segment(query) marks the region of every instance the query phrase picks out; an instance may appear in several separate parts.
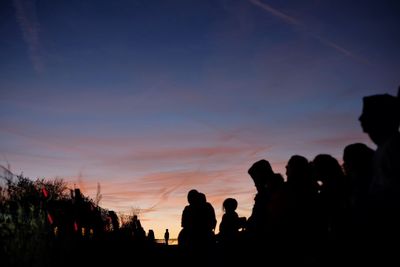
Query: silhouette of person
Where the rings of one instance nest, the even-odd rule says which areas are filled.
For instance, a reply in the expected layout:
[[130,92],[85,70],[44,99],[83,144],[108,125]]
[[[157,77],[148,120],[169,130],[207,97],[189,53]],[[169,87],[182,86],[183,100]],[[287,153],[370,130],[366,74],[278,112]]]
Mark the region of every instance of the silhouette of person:
[[247,222],[246,230],[249,235],[250,239],[254,239],[254,241],[257,239],[264,239],[267,234],[268,217],[267,208],[268,203],[269,199],[269,195],[267,189],[267,185],[268,181],[274,174],[271,166],[269,162],[264,159],[256,162],[249,168],[248,172],[252,179],[256,187],[257,193],[254,199],[254,204],[251,215]]
[[169,237],[169,231],[167,228],[164,234],[164,236],[165,244],[168,245]]
[[112,230],[115,231],[117,231],[119,228],[120,227],[118,218],[117,214],[113,211],[109,211],[108,214],[111,219]]
[[221,251],[220,255],[222,261],[220,265],[227,266],[232,266],[237,265],[238,255],[243,255],[240,250],[241,250],[241,236],[239,230],[245,226],[246,217],[239,217],[236,211],[238,204],[237,200],[233,198],[226,198],[223,203],[223,209],[224,213],[219,227],[218,240],[218,247]]
[[213,242],[214,235],[214,231],[216,226],[217,220],[216,221],[215,211],[211,203],[207,202],[206,195],[203,193],[199,192],[199,201],[200,209],[203,214],[201,214],[200,218],[202,218],[204,227],[205,234],[209,236],[211,242]]
[[238,215],[235,211],[238,205],[237,199],[232,198],[228,198],[224,200],[223,205],[224,214],[221,221],[219,228],[219,241],[222,243],[226,243],[228,244],[237,241],[240,227],[240,220]]
[[134,215],[132,221],[132,229],[134,241],[135,240],[139,242],[143,242],[145,239],[146,235],[145,231],[142,226],[140,220],[139,220],[137,215]]
[[191,246],[192,238],[193,234],[195,230],[196,220],[196,208],[198,200],[198,196],[199,192],[197,190],[193,189],[188,192],[187,199],[189,205],[185,206],[185,207],[182,213],[181,220],[181,226],[182,228],[178,236],[178,245],[182,247],[187,248]]
[[188,200],[189,204],[183,210],[181,223],[182,229],[178,236],[178,244],[184,253],[182,256],[188,260],[192,260],[192,257],[199,257],[202,263],[207,264],[209,263],[211,254],[215,241],[213,229],[214,230],[216,223],[214,208],[212,206],[206,199],[205,195],[192,188],[188,193]]
[[139,220],[137,215],[134,215],[133,218],[132,223],[133,221],[133,229],[138,229],[142,228],[140,220]]
[[358,214],[365,207],[370,184],[372,180],[373,176],[373,159],[375,151],[364,144],[360,143],[353,143],[345,147],[343,154],[343,169],[345,173],[349,200],[349,205],[354,215]]
[[286,166],[286,172],[287,180],[285,186],[287,197],[287,231],[286,229],[287,241],[286,250],[288,254],[292,255],[294,260],[302,259],[301,262],[308,263],[314,261],[315,257],[314,253],[310,253],[315,251],[315,243],[317,236],[316,230],[317,206],[317,200],[318,196],[317,189],[317,185],[316,181],[312,179],[311,174],[309,161],[305,157],[298,155],[293,155],[289,160]]
[[361,143],[353,143],[345,147],[343,154],[343,167],[345,174],[347,187],[348,209],[348,220],[347,235],[345,245],[350,249],[345,249],[351,253],[346,257],[350,260],[350,265],[362,265],[360,261],[365,253],[365,246],[369,241],[369,231],[368,202],[369,187],[371,183],[373,175],[373,164],[374,150],[370,148],[366,145]]
[[147,236],[147,240],[149,244],[154,244],[155,240],[155,235],[153,230],[151,229],[149,229]]
[[377,255],[371,261],[392,265],[396,262],[399,263],[397,253],[391,244],[398,241],[400,237],[400,216],[397,214],[400,208],[400,135],[399,131],[400,119],[400,106],[399,102],[400,88],[397,97],[387,94],[381,94],[366,96],[363,99],[363,106],[362,113],[359,119],[363,132],[367,133],[371,140],[377,145],[377,149],[374,155],[373,162],[373,175],[371,183],[369,187],[369,204],[368,208],[370,227],[371,248],[374,249],[367,255]]
[[318,197],[319,213],[319,221],[318,228],[320,238],[319,243],[320,255],[324,261],[324,265],[330,263],[334,260],[339,260],[339,255],[342,255],[343,249],[343,245],[344,231],[346,223],[345,215],[347,205],[347,201],[345,191],[345,183],[344,174],[338,160],[327,154],[318,154],[311,163],[313,176],[320,184]]
[[249,253],[249,260],[255,264],[263,259],[265,255],[264,249],[269,251],[269,258],[272,263],[277,263],[283,251],[283,245],[281,235],[283,234],[282,230],[284,229],[283,218],[285,214],[285,198],[283,192],[284,178],[279,174],[275,174],[269,162],[263,159],[253,164],[248,171],[249,174],[253,180],[257,190],[251,215],[247,221],[246,230],[246,235],[249,242],[247,249]]
[[363,110],[359,119],[363,130],[377,146],[377,149],[374,158],[374,176],[372,181],[371,190],[377,195],[383,196],[383,193],[388,194],[386,199],[390,198],[399,193],[400,173],[400,139],[399,126],[400,116],[399,99],[393,96],[386,94],[381,95],[376,95],[368,96],[363,98]]

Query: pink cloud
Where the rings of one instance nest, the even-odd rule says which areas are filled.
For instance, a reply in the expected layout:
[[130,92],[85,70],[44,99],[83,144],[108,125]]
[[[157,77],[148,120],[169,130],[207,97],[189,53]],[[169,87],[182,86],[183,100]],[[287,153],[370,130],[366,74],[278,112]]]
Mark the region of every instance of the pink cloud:
[[229,146],[217,145],[215,146],[203,146],[199,147],[179,148],[174,147],[168,148],[151,148],[143,150],[136,151],[134,154],[115,159],[115,161],[120,162],[133,162],[138,160],[141,161],[173,161],[196,160],[208,158],[228,157],[234,157],[235,155],[252,154],[257,153],[261,148],[254,146],[255,147],[246,146]]

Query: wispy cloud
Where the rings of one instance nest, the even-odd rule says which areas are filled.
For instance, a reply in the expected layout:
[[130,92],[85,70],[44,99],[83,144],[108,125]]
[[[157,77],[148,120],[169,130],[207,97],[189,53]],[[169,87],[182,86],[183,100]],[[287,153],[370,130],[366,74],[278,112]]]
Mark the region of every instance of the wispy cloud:
[[[205,193],[209,196],[211,201],[216,201],[221,202],[224,197],[242,195],[249,192],[248,188],[244,190],[242,182],[244,182],[251,186],[250,180],[243,179],[241,173],[235,168],[227,168],[222,170],[184,170],[157,172],[147,174],[123,181],[116,181],[113,179],[99,179],[95,182],[93,178],[89,179],[84,179],[80,176],[68,179],[69,183],[71,184],[80,179],[83,184],[79,185],[83,189],[84,193],[90,196],[94,196],[96,189],[97,181],[101,184],[103,200],[114,208],[117,206],[125,210],[127,210],[136,203],[141,207],[143,213],[159,211],[169,207],[186,206],[186,194],[190,189],[195,188]],[[216,184],[224,184],[223,190]],[[247,173],[244,168],[243,173]]]
[[39,27],[39,23],[37,17],[35,3],[33,0],[13,0],[16,11],[16,17],[22,31],[24,40],[28,46],[28,51],[34,68],[37,73],[42,73],[44,69],[44,65],[40,53]]
[[189,159],[201,159],[213,157],[213,158],[220,157],[225,157],[230,156],[250,153],[252,154],[257,152],[261,149],[257,147],[223,146],[208,146],[203,147],[181,148],[170,148],[164,149],[156,148],[155,150],[147,149],[144,151],[139,151],[133,155],[127,158],[123,158],[119,159],[125,161],[143,160],[146,161],[150,160],[165,161],[175,161]]
[[280,11],[265,3],[263,3],[259,0],[249,0],[251,3],[263,9],[272,15],[282,20],[288,24],[297,25],[301,25],[301,23],[296,19]]
[[332,48],[342,54],[348,57],[352,58],[357,61],[361,63],[369,65],[371,64],[367,59],[357,55],[353,53],[347,49],[329,40],[315,34],[312,34],[310,33],[314,38],[318,40],[323,44],[328,47]]
[[310,36],[317,40],[322,44],[337,51],[337,52],[355,60],[358,62],[365,64],[370,64],[368,60],[360,56],[355,55],[354,53],[340,45],[332,41],[317,34],[313,33],[308,30],[307,25],[301,21],[293,17],[282,12],[268,4],[265,3],[260,0],[247,0],[252,4],[264,10],[273,16],[279,19],[285,23],[293,26],[301,30]]

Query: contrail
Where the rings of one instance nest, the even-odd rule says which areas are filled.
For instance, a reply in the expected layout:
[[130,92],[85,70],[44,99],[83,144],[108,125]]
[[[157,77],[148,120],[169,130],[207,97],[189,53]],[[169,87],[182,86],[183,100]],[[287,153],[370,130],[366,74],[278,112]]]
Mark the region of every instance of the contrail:
[[160,204],[167,201],[171,193],[172,193],[177,189],[184,184],[184,181],[181,182],[171,187],[167,188],[166,187],[160,195],[159,199],[155,204],[148,208],[144,209],[143,210],[144,213],[151,212],[155,210]]
[[288,24],[296,25],[300,25],[301,23],[296,19],[290,16],[283,13],[284,12],[279,11],[276,9],[265,3],[260,2],[260,0],[249,0],[251,3],[265,10],[274,16],[284,21]]
[[368,65],[372,65],[368,60],[360,56],[357,56],[353,54],[353,53],[346,49],[329,40],[323,38],[317,35],[309,33],[314,37],[314,38],[318,40],[323,44],[334,49],[339,52],[347,56],[352,58],[357,61]]
[[335,50],[340,53],[357,61],[366,64],[370,64],[368,60],[359,56],[354,55],[351,51],[339,45],[334,42],[315,34],[308,31],[306,25],[297,19],[282,12],[265,3],[262,3],[261,0],[248,0],[249,2],[258,7],[261,8],[270,14],[276,17],[287,24],[298,27],[303,31],[312,37],[317,40],[322,44]]
[[34,68],[37,73],[43,73],[44,67],[40,54],[39,29],[39,24],[37,18],[35,4],[32,0],[14,0],[14,6],[16,10],[16,15],[17,21],[20,25],[24,40],[28,46],[28,52]]

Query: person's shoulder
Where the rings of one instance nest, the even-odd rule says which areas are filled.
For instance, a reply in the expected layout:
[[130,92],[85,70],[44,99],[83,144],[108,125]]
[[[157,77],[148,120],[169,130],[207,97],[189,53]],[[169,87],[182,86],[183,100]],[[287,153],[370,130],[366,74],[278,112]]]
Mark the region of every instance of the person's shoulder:
[[189,205],[188,205],[184,207],[183,212],[188,212],[193,208]]
[[378,152],[379,151],[382,153],[396,154],[400,154],[400,133],[398,133],[391,138],[380,148],[378,148]]
[[387,156],[393,159],[396,159],[396,161],[400,160],[400,133],[391,138],[391,139],[385,146],[384,151],[383,153]]

